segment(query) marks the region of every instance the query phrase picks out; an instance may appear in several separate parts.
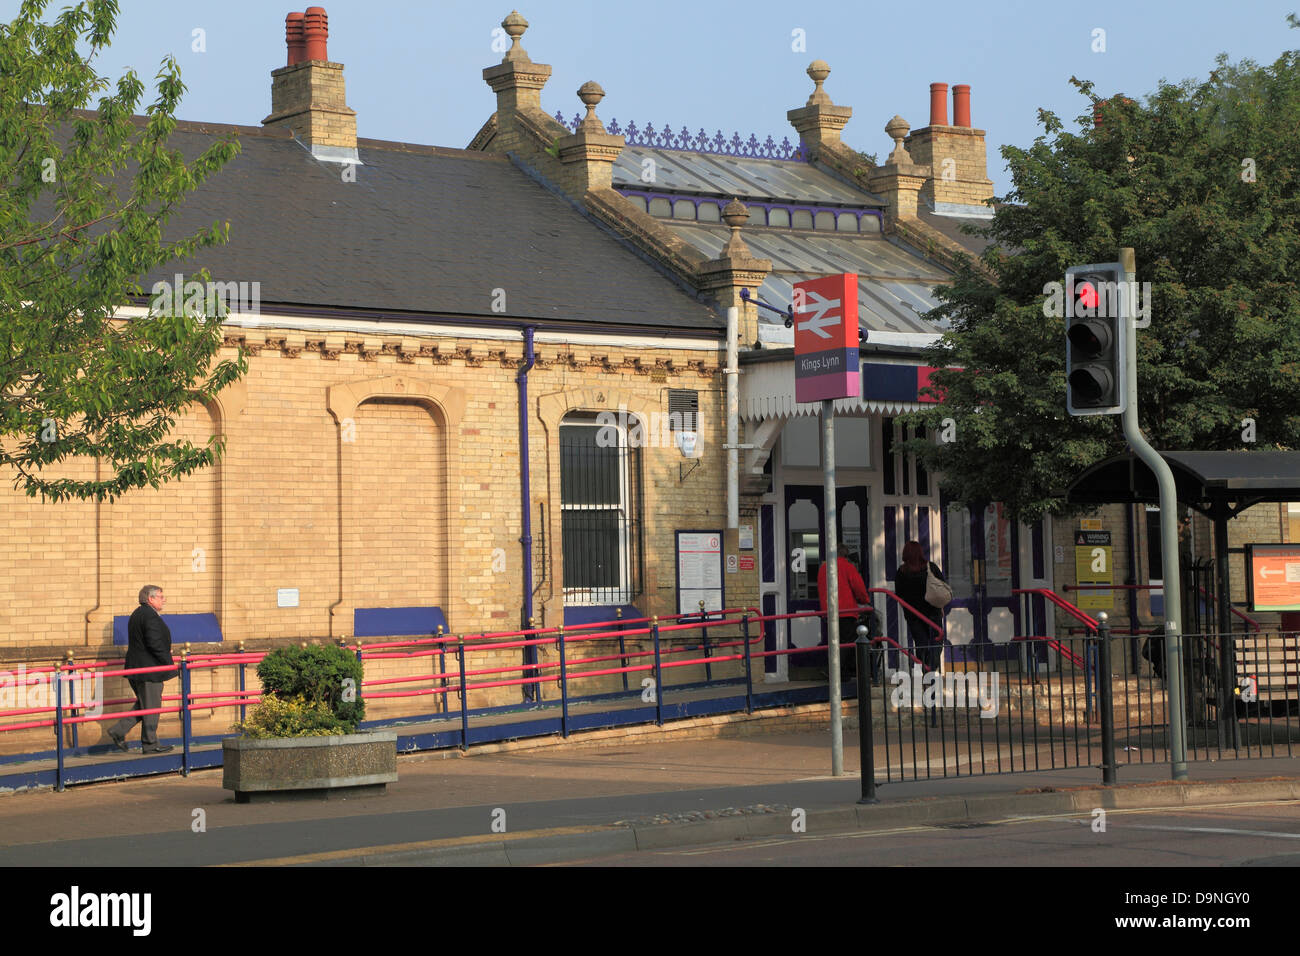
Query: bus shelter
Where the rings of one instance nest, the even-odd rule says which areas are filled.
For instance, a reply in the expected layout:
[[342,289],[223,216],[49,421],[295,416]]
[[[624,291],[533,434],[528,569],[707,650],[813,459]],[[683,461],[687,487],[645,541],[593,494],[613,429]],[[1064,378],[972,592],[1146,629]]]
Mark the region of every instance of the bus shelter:
[[[1258,503],[1300,501],[1300,451],[1265,451],[1172,451],[1160,453],[1173,473],[1179,506],[1190,507],[1210,520],[1214,531],[1214,571],[1218,598],[1215,603],[1217,634],[1231,635],[1231,617],[1228,521]],[[1080,504],[1159,504],[1157,477],[1146,464],[1130,452],[1101,461],[1080,473],[1063,494],[1069,502]],[[1220,649],[1218,696],[1220,726],[1229,729],[1235,739],[1235,721],[1228,721],[1235,682],[1231,640],[1221,640]],[[1182,595],[1169,595],[1167,599],[1182,599]]]

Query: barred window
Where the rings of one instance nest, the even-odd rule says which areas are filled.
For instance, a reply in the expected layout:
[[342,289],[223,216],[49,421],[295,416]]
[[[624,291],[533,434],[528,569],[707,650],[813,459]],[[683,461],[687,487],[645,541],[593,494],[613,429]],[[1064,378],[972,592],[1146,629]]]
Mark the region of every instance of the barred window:
[[563,583],[565,604],[629,604],[640,591],[642,567],[641,502],[639,450],[628,446],[628,429],[637,422],[625,415],[572,413],[560,425]]

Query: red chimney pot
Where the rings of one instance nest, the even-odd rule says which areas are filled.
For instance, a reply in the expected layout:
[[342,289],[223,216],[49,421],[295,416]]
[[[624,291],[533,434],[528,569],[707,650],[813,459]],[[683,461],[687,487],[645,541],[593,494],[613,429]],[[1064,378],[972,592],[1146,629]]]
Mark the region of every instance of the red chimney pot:
[[931,100],[930,115],[930,125],[947,125],[947,99],[948,83],[930,83]]
[[304,12],[291,12],[286,17],[285,24],[286,42],[288,49],[288,65],[293,65],[305,60]]
[[304,17],[305,59],[309,61],[319,60],[323,61],[328,60],[327,50],[328,20],[324,7],[315,6],[306,8]]
[[954,113],[954,125],[958,127],[971,128],[970,110],[970,85],[964,84],[958,84],[953,87]]

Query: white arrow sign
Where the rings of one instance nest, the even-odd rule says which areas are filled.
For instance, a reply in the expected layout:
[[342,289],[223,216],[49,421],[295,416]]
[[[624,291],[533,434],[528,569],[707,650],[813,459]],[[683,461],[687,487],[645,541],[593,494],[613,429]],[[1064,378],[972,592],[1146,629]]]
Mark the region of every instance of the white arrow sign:
[[1279,569],[1261,568],[1260,573],[1261,577],[1266,578],[1271,574],[1285,574],[1285,569]]
[[813,291],[808,291],[807,296],[813,313],[811,317],[798,323],[798,328],[812,331],[821,338],[830,339],[831,335],[823,330],[840,324],[843,316],[826,317],[825,313],[834,308],[838,308],[841,304],[839,299],[826,299]]

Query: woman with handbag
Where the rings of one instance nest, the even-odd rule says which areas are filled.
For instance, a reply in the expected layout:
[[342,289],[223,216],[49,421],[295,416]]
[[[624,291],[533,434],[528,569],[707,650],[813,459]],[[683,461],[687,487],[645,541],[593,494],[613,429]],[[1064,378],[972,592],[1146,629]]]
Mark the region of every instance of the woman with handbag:
[[[936,564],[927,561],[920,541],[910,541],[905,544],[902,554],[902,563],[894,576],[895,594],[931,621],[942,626],[942,608],[952,601],[952,593]],[[937,632],[916,613],[905,610],[908,631],[915,652],[926,671],[938,669],[942,659],[943,635]]]

